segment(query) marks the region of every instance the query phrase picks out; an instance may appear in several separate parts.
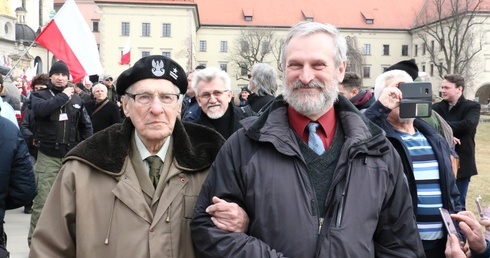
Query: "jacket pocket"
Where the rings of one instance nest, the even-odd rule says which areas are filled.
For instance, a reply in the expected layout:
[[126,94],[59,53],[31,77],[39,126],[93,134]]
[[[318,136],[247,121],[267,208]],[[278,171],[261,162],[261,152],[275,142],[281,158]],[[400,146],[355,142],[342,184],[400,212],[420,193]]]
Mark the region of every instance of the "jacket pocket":
[[185,196],[184,194],[184,218],[188,219],[192,219],[194,211],[195,206],[197,201],[198,196]]

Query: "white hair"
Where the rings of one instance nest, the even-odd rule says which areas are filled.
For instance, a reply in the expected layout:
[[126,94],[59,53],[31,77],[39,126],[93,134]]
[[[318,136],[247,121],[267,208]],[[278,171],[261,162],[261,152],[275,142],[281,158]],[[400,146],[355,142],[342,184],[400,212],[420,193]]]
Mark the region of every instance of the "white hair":
[[198,94],[198,88],[197,86],[201,81],[210,82],[217,78],[221,79],[224,82],[226,90],[231,90],[231,80],[228,74],[224,71],[218,68],[214,67],[210,67],[200,70],[196,70],[192,82],[192,88],[197,96]]
[[394,78],[398,78],[403,80],[406,82],[413,82],[413,80],[411,76],[406,72],[402,70],[392,70],[385,72],[378,76],[375,81],[374,92],[374,96],[376,100],[380,98],[379,97],[382,91],[387,85],[385,85],[387,81]]
[[104,90],[106,92],[107,92],[107,88],[104,84],[100,83],[98,83],[92,87],[92,93],[94,93],[96,89],[100,88]]

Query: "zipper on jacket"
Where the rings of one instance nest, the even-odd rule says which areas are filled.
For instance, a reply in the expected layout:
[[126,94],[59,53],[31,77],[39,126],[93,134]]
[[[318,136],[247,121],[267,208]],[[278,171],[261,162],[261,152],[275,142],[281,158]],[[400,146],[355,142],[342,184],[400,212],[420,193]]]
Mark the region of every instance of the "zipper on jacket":
[[324,222],[324,218],[321,218],[320,216],[319,221],[319,225],[318,234],[322,233],[321,232],[322,227]]

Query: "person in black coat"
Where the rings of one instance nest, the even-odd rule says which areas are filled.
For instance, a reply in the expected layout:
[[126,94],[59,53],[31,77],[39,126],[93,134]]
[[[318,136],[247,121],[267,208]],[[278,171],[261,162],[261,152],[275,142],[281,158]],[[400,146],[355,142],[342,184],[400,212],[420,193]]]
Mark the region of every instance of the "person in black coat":
[[6,247],[6,239],[3,224],[6,210],[18,208],[27,204],[33,200],[37,193],[32,164],[29,159],[29,154],[27,146],[19,130],[14,123],[5,118],[0,116],[0,148],[3,152],[0,156],[0,256],[7,254]]
[[475,140],[476,130],[479,122],[481,106],[479,103],[465,99],[463,95],[465,84],[464,78],[460,75],[455,74],[451,75],[445,75],[441,84],[443,101],[436,103],[432,106],[433,110],[440,114],[446,121],[453,130],[453,135],[457,140],[455,149],[460,159],[460,167],[458,170],[456,183],[460,192],[462,205],[465,210],[465,204],[466,196],[471,176],[477,175],[477,171],[475,155]]
[[277,76],[275,71],[270,65],[263,63],[257,63],[253,65],[248,88],[251,92],[247,99],[248,104],[254,112],[258,113],[263,107],[275,98],[275,94],[277,89]]
[[122,122],[122,119],[120,115],[119,109],[116,103],[108,100],[107,95],[107,87],[102,84],[97,84],[92,88],[93,92],[94,99],[87,103],[87,111],[92,121],[93,131],[95,133],[104,129],[116,123]]

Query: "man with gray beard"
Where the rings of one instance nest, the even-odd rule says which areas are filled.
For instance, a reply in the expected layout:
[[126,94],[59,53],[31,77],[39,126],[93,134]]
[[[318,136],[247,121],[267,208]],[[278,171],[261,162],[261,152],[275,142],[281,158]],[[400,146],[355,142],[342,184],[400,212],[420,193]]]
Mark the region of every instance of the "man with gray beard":
[[233,95],[231,88],[231,82],[230,78],[226,72],[218,68],[210,67],[196,72],[192,81],[192,87],[196,95],[196,99],[202,111],[197,119],[193,123],[200,124],[214,129],[220,133],[225,139],[227,139],[242,126],[239,121],[255,114],[249,106],[237,107],[230,103]]
[[[381,129],[368,120],[345,98],[338,95],[338,87],[344,76],[346,65],[346,41],[332,25],[310,22],[302,22],[292,27],[284,41],[281,60],[284,87],[282,96],[277,97],[260,116],[244,119],[242,128],[228,139],[219,152],[200,193],[191,225],[193,242],[199,257],[423,257],[423,248],[418,234],[408,186],[405,179],[400,159]],[[221,210],[222,200],[235,203],[244,209],[250,218],[248,229],[243,233],[231,233],[221,230],[213,224],[213,214]]]

